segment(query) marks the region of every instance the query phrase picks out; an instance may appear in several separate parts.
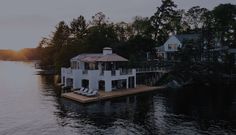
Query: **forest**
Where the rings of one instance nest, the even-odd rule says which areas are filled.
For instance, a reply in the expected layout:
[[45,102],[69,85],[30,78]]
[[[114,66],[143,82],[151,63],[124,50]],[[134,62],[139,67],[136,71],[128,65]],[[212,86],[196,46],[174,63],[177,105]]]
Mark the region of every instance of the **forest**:
[[71,22],[67,23],[64,21],[59,22],[49,37],[44,37],[40,42],[37,48],[40,55],[41,65],[48,65],[53,66],[58,69],[63,66],[69,66],[69,59],[81,53],[100,53],[103,47],[111,47],[118,54],[129,59],[131,64],[147,60],[146,59],[146,52],[150,52],[155,55],[154,47],[161,46],[171,34],[198,33],[203,35],[207,42],[204,44],[209,48],[214,44],[213,40],[217,38],[220,39],[223,45],[235,48],[236,42],[236,22],[235,18],[236,14],[236,5],[228,4],[221,4],[210,10],[196,6],[193,7],[185,11],[184,9],[178,9],[176,4],[171,0],[162,0],[162,4],[156,8],[156,10],[152,16],[146,17],[137,16],[133,18],[133,22],[129,23],[125,22],[111,22],[107,16],[103,13],[99,12],[92,16],[91,20],[86,20],[81,14],[78,18],[74,18]]
[[[35,56],[29,56],[31,57],[39,59],[42,67],[50,66],[57,70],[58,70],[62,67],[68,67],[70,58],[82,53],[99,53],[105,47],[111,47],[114,51],[116,53],[130,60],[128,65],[133,66],[146,61],[146,53],[150,52],[152,57],[155,58],[155,47],[161,46],[167,40],[170,35],[177,34],[200,34],[202,38],[201,48],[196,50],[200,52],[203,47],[210,49],[215,45],[215,39],[220,39],[221,44],[230,48],[236,48],[236,5],[228,4],[221,4],[215,7],[211,10],[197,6],[195,6],[189,9],[179,9],[173,0],[162,0],[162,4],[158,6],[152,15],[148,17],[135,16],[132,22],[112,22],[103,12],[99,12],[92,16],[90,20],[86,20],[84,16],[80,15],[69,22],[61,21],[55,26],[55,30],[47,37],[43,37],[34,51]],[[181,55],[186,58],[187,53],[190,58],[192,54],[198,54],[196,51],[193,53],[191,51]]]

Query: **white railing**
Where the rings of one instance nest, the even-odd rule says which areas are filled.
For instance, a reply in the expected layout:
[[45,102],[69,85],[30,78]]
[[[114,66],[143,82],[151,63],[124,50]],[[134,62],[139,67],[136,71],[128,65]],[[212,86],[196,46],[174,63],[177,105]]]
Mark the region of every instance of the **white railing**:
[[72,69],[70,68],[62,68],[62,73],[65,74],[72,74]]
[[67,69],[67,74],[72,74],[72,69],[70,68]]
[[103,76],[104,75],[104,71],[108,71],[111,72],[112,77],[113,76],[126,75],[132,75],[133,73],[132,69],[120,69],[118,70],[104,70],[100,71],[100,75]]
[[104,74],[104,70],[101,70],[100,75],[103,76]]
[[153,68],[154,67],[151,67],[147,68],[137,68],[136,71],[138,73],[153,72],[168,72],[169,70],[165,68],[161,68],[157,67]]
[[121,69],[120,71],[120,75],[131,75],[132,73],[132,69]]
[[116,70],[111,70],[111,74],[112,76],[116,76]]

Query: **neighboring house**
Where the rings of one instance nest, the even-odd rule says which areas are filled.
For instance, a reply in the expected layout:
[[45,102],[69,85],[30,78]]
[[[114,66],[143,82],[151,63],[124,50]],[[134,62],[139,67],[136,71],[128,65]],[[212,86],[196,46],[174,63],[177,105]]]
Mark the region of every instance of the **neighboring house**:
[[184,47],[182,46],[190,42],[194,43],[199,41],[200,37],[200,35],[198,34],[182,34],[180,35],[174,35],[170,36],[168,40],[164,43],[165,44],[159,47],[156,47],[156,52],[158,59],[169,60],[175,60],[175,54],[179,49],[180,48]]
[[83,87],[94,90],[104,90],[107,92],[118,89],[132,88],[136,87],[136,70],[134,69],[126,69],[122,68],[121,64],[128,61],[128,60],[114,53],[112,53],[112,49],[108,47],[107,47],[103,49],[103,53],[93,54],[81,54],[75,57],[70,60],[71,64],[71,68],[62,68],[61,71],[61,77],[62,83],[66,86],[70,86],[74,89],[80,88]]

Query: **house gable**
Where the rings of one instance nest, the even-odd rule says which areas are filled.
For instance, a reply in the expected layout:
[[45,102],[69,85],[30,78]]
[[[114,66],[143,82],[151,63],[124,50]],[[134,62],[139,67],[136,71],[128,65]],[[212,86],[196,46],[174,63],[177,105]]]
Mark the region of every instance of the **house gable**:
[[179,50],[177,49],[182,47],[182,44],[177,37],[176,39],[176,36],[171,36],[164,44],[164,51],[167,52],[172,52],[177,51]]

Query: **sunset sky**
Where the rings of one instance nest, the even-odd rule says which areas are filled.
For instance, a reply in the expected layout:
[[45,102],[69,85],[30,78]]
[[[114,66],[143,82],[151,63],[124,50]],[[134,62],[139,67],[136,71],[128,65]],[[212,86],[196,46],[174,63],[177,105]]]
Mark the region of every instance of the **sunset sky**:
[[[131,22],[134,16],[151,16],[156,11],[156,7],[160,5],[161,0],[0,0],[0,49],[11,49],[18,50],[21,48],[36,47],[41,38],[46,36],[47,37],[51,32],[55,30],[55,26],[59,21],[64,20],[68,22],[82,14],[88,21],[91,17],[91,16],[100,11],[104,13],[109,17],[111,21],[119,22],[120,21],[124,21]],[[193,6],[199,5],[206,8],[211,9],[215,6],[221,3],[229,3],[236,4],[236,0],[175,0],[175,2],[178,6],[178,8],[182,8],[187,9]]]

